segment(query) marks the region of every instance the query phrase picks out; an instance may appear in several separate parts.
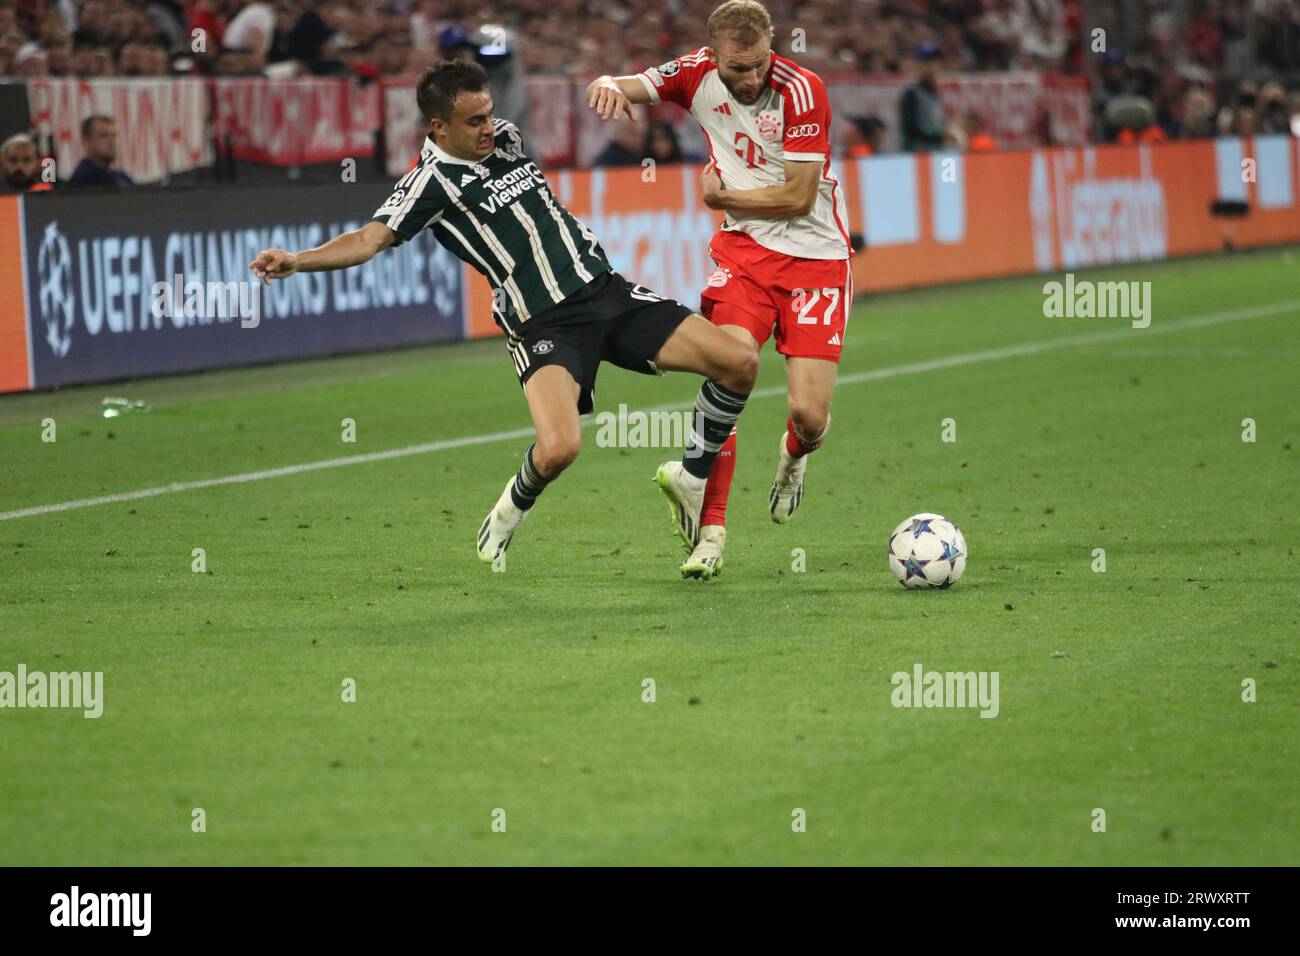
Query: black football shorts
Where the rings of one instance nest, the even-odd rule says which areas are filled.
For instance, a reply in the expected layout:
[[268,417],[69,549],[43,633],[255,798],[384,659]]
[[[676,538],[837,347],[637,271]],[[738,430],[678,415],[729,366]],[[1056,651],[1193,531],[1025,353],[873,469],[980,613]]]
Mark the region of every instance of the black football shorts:
[[612,272],[605,272],[557,305],[533,316],[508,338],[508,347],[522,387],[539,368],[557,364],[568,370],[580,388],[578,412],[586,415],[593,410],[597,367],[604,360],[622,368],[646,374],[660,374],[653,361],[657,353],[683,320],[695,311],[674,300],[663,297]]

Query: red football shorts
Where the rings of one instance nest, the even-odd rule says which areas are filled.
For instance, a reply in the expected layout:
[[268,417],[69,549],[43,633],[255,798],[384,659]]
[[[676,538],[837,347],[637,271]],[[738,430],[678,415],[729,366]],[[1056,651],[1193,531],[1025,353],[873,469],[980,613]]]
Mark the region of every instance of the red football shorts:
[[701,295],[703,314],[717,325],[732,324],[746,328],[762,347],[775,330],[775,348],[781,354],[791,357],[824,359],[839,363],[852,293],[850,261],[799,258],[769,250],[743,232],[719,231],[710,241],[710,254],[717,266]]

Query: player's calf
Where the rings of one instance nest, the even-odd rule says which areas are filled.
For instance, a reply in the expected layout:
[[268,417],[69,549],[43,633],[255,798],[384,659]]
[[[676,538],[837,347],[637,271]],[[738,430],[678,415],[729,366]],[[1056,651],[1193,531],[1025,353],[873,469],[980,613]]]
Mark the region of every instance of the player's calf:
[[656,476],[656,482],[669,501],[674,527],[687,549],[693,549],[697,543],[706,482],[713,464],[744,408],[758,372],[758,359],[756,350],[717,328],[697,314],[683,321],[659,352],[655,363],[661,370],[680,370],[697,372],[707,377],[696,397],[694,419],[689,442],[680,462],[669,462],[661,466]]

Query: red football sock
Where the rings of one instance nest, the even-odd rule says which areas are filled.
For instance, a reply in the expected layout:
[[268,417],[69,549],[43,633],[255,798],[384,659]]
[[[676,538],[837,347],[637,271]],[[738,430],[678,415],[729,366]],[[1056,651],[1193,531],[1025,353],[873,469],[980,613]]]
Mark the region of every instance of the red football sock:
[[736,433],[734,428],[723,444],[712,466],[705,489],[700,522],[701,526],[712,525],[725,525],[725,515],[731,486],[736,464]]
[[805,443],[797,435],[792,418],[787,419],[786,450],[791,456],[796,458],[805,456],[821,446],[821,439],[812,444]]

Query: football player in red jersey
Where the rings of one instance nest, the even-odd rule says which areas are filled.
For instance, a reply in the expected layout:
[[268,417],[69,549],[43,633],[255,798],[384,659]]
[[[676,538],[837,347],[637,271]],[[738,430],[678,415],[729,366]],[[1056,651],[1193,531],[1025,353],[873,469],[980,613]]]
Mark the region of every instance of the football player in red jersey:
[[[709,246],[716,268],[702,293],[702,312],[723,330],[758,349],[775,333],[775,348],[787,358],[789,416],[780,442],[778,466],[768,502],[772,520],[784,524],[802,502],[806,456],[820,446],[829,428],[831,403],[852,293],[849,238],[845,224],[843,193],[830,164],[830,104],[824,84],[814,73],[771,51],[773,28],[766,8],[752,0],[730,0],[713,11],[708,21],[709,45],[633,76],[600,76],[588,89],[588,103],[603,119],[616,118],[635,104],[673,103],[691,112],[707,136],[711,158],[701,178],[704,204],[726,214]],[[694,536],[679,521],[676,528],[692,553],[680,569],[686,577],[711,578],[721,569],[727,500],[736,463],[734,430],[711,468]],[[683,496],[678,490],[680,462],[661,465],[656,479],[679,515]]]

